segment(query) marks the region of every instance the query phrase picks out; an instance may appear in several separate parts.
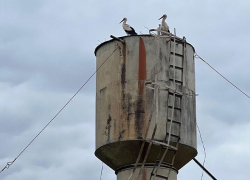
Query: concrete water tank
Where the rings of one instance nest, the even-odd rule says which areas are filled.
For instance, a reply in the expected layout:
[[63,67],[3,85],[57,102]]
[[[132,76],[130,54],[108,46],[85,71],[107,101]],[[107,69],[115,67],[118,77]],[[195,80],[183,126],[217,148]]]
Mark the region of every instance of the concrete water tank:
[[[159,173],[166,174],[170,168],[172,172],[169,179],[176,179],[178,171],[181,168],[197,155],[196,132],[196,109],[194,53],[195,51],[192,45],[186,42],[185,39],[169,37],[157,37],[149,35],[140,35],[136,36],[130,36],[120,37],[125,42],[124,44],[116,40],[107,41],[101,44],[95,49],[96,61],[96,67],[99,68],[96,75],[96,149],[95,154],[98,158],[115,171],[119,180],[127,180],[133,171],[144,139],[145,143],[141,155],[131,179],[136,179],[142,165],[144,165],[143,172],[138,179],[149,179],[152,170],[162,146],[156,143],[152,143],[147,155],[148,147],[152,141],[165,144],[164,143],[169,132],[170,121],[172,126],[171,133],[170,144],[174,146],[178,142],[178,149],[176,155],[171,151],[167,151],[160,168]],[[169,166],[173,159],[174,156],[173,167]],[[156,130],[154,131],[156,123],[158,121]],[[157,84],[157,94],[155,84]],[[156,95],[158,100],[156,105]]]

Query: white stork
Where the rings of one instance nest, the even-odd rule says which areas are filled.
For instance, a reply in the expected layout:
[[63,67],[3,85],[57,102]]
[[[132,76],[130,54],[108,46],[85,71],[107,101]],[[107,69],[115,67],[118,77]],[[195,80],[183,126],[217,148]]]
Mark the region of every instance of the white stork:
[[[161,28],[162,31],[166,31],[166,32],[170,33],[169,28],[169,27],[165,21],[167,17],[167,15],[165,14],[160,18],[158,20],[162,19]],[[163,35],[167,33],[161,33]]]
[[137,35],[137,33],[135,31],[130,25],[126,24],[127,18],[123,18],[123,20],[119,23],[123,22],[123,24],[122,25],[124,30],[127,34],[128,35]]

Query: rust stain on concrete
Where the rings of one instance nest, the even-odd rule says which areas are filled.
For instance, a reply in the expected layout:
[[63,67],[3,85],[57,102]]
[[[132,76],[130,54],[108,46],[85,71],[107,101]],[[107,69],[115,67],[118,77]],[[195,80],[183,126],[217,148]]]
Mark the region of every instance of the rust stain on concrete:
[[109,142],[110,141],[110,137],[111,123],[111,119],[112,121],[110,114],[109,115],[107,120],[107,124],[105,130],[106,128],[105,133],[106,137],[107,135],[107,141]]
[[145,169],[144,168],[142,175],[142,180],[147,180],[146,173]]
[[123,62],[121,72],[121,81],[123,93],[124,96],[125,93],[124,92],[126,80],[126,44],[124,44],[123,47]]
[[147,74],[146,71],[146,51],[144,42],[142,38],[140,38],[139,47],[139,61],[138,78],[138,88],[140,93],[143,93],[144,87],[144,82],[146,79]]

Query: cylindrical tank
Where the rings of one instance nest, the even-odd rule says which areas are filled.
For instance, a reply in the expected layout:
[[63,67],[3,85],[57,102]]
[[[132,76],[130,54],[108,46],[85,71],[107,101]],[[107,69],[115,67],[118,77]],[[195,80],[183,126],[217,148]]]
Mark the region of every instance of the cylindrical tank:
[[[181,168],[197,155],[196,144],[196,111],[195,88],[194,50],[193,46],[185,41],[185,39],[166,37],[146,35],[139,35],[137,36],[130,36],[120,37],[125,43],[114,40],[107,41],[99,45],[95,50],[97,71],[96,78],[96,148],[95,155],[102,161],[111,168],[116,171],[119,180],[126,180],[133,169],[139,155],[142,155],[137,164],[139,170],[144,160],[144,169],[140,179],[147,179],[150,175],[151,170],[155,163],[158,155],[163,146],[153,142],[165,143],[169,134],[171,134],[171,146],[179,146],[176,154],[169,150],[163,160],[160,172],[163,168],[168,169],[168,165],[174,162],[171,169],[175,169],[172,179],[176,179],[177,172]],[[143,143],[145,142],[144,147],[141,154],[139,153]],[[168,131],[171,123],[171,132]],[[134,174],[139,173],[137,169]]]

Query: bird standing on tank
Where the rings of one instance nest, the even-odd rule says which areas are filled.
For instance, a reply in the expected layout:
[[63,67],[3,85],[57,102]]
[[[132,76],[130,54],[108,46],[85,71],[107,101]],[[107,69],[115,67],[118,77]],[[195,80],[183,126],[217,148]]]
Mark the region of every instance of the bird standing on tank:
[[[170,33],[169,28],[169,27],[165,21],[167,17],[167,15],[165,14],[160,18],[158,20],[162,19],[161,27],[160,30],[165,31],[169,33]],[[161,35],[166,35],[167,33],[162,32]]]
[[130,25],[126,24],[127,18],[126,17],[124,18],[123,19],[120,23],[124,22],[123,23],[122,25],[124,30],[127,34],[128,35],[137,35],[137,33],[135,31]]

